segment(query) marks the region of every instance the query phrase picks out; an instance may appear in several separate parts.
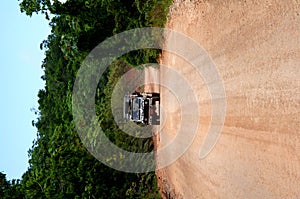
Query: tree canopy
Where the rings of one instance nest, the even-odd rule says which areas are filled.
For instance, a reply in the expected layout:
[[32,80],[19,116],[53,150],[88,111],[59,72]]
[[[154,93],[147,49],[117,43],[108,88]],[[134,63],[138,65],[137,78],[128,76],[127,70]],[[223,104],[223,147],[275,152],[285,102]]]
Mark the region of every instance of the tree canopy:
[[[6,181],[5,174],[0,173],[0,198],[160,198],[154,172],[139,174],[126,173],[114,170],[104,165],[92,156],[83,145],[75,129],[72,113],[72,91],[77,72],[82,61],[93,48],[108,37],[128,29],[150,26],[164,26],[168,8],[172,1],[144,0],[113,1],[107,0],[69,0],[62,4],[57,0],[21,0],[20,5],[20,10],[29,16],[36,14],[44,15],[52,29],[50,35],[41,43],[40,48],[45,50],[45,58],[41,66],[44,71],[42,78],[45,82],[45,88],[38,92],[39,102],[38,112],[36,111],[37,119],[31,123],[38,129],[37,136],[28,152],[30,157],[28,170],[24,173],[21,180]],[[112,119],[112,114],[110,108],[110,98],[113,88],[119,77],[129,69],[141,63],[149,61],[155,61],[159,52],[154,50],[141,50],[143,51],[130,53],[114,63],[105,73],[98,86],[100,91],[96,97],[96,110],[100,123],[106,134],[117,145],[133,151],[149,151],[153,149],[152,139],[139,139],[124,135]]]

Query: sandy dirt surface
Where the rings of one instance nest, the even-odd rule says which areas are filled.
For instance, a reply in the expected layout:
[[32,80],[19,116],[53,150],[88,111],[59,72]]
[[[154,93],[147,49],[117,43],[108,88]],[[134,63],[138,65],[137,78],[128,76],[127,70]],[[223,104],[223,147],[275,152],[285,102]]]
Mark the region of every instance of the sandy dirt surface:
[[145,83],[144,88],[145,92],[149,92],[160,93],[160,77],[158,67],[146,67],[144,71],[145,77]]
[[[157,174],[162,195],[166,198],[300,198],[300,58],[300,1],[296,0],[264,1],[234,0],[188,1],[184,2],[175,0],[170,12],[170,17],[167,27],[187,35],[199,43],[207,52],[217,67],[224,84],[227,105],[225,123],[218,141],[212,151],[203,159],[199,159],[199,151],[211,123],[212,100],[209,91],[203,80],[186,61],[171,53],[163,52],[161,63],[176,71],[189,82],[198,102],[199,120],[199,126],[196,138],[185,154],[166,168],[157,170]],[[177,133],[182,121],[182,109],[189,105],[180,103],[176,94],[164,87],[160,87],[161,106],[165,116],[160,128],[160,134],[156,138],[156,147],[160,149],[170,143]],[[159,74],[161,83],[165,81],[172,82],[178,82],[164,69],[160,69]],[[157,156],[158,164],[167,157]],[[177,89],[186,89],[177,84]],[[189,129],[185,128],[184,132],[189,133]],[[180,48],[189,48],[181,44]],[[166,40],[166,46],[171,43]]]

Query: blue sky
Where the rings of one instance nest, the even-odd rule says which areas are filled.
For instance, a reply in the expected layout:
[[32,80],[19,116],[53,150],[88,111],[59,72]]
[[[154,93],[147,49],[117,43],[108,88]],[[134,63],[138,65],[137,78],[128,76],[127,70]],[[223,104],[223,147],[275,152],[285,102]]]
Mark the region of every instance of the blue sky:
[[0,88],[1,92],[0,103],[0,111],[1,109],[0,119],[1,123],[0,128],[0,172],[6,173],[8,179],[21,178],[22,174],[27,170],[28,164],[28,149],[32,146],[32,142],[36,137],[36,129],[31,126],[31,121],[37,117],[29,110],[33,107],[38,108],[37,99],[38,90],[44,87],[44,83],[40,78],[43,73],[41,66],[42,61],[44,58],[44,52],[39,49],[39,45],[50,33],[50,29],[46,20],[40,15],[33,15],[31,18],[20,12],[17,0],[4,0],[0,2],[0,14],[1,30],[0,45],[1,43],[0,54],[1,61],[0,64],[1,69]]

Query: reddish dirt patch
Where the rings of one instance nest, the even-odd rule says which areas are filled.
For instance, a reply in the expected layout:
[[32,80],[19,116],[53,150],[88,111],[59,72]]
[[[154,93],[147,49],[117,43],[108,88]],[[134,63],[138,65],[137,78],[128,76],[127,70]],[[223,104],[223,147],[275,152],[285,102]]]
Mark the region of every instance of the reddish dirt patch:
[[[184,60],[168,52],[163,52],[161,63],[175,70],[190,81],[195,94],[198,100],[200,116],[198,134],[192,145],[181,158],[166,168],[158,170],[157,174],[162,194],[165,198],[300,198],[300,190],[300,88],[300,3],[296,0],[260,1],[239,0],[235,1],[226,0],[222,1],[175,1],[171,9],[170,16],[167,27],[187,35],[192,38],[205,48],[215,63],[223,80],[227,99],[226,121],[219,139],[215,147],[205,159],[199,159],[199,150],[210,125],[211,111],[211,101],[209,92],[201,77],[197,76]],[[176,99],[167,89],[161,87],[161,103],[166,117],[161,128],[161,134],[155,137],[157,150],[165,145],[175,136],[181,122],[180,105]],[[162,69],[159,74],[162,81],[167,81],[170,76]],[[157,157],[158,162],[167,157]],[[180,46],[185,49],[189,46]]]

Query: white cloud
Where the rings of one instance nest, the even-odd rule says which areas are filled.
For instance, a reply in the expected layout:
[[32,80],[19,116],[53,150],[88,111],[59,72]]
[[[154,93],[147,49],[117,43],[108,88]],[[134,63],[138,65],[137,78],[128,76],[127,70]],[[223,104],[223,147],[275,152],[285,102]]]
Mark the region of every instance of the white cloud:
[[[63,4],[68,0],[57,0],[61,3]],[[53,4],[54,0],[50,0],[51,4]]]

